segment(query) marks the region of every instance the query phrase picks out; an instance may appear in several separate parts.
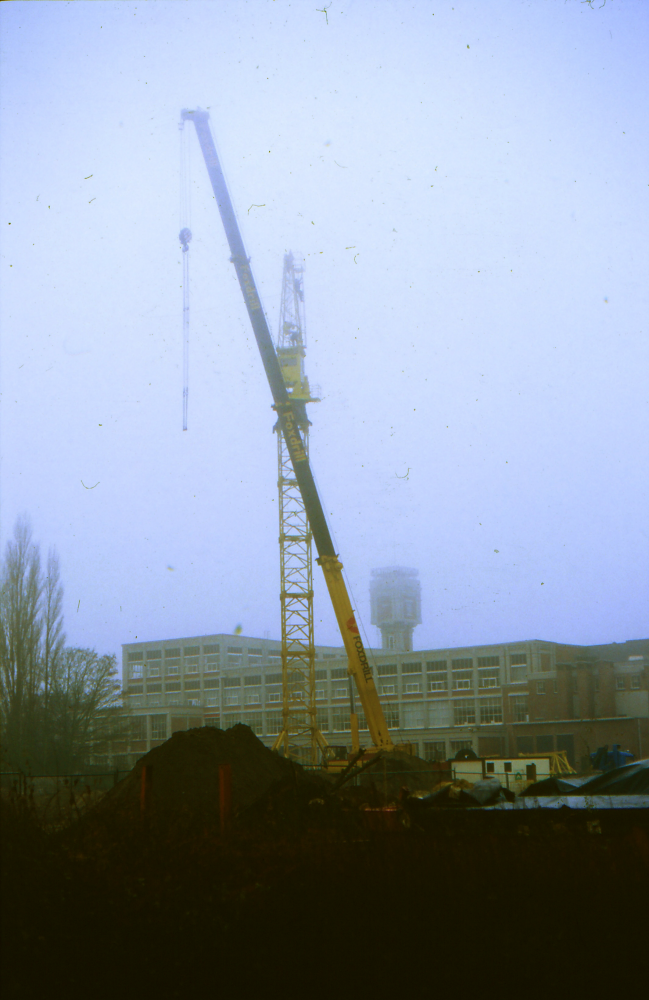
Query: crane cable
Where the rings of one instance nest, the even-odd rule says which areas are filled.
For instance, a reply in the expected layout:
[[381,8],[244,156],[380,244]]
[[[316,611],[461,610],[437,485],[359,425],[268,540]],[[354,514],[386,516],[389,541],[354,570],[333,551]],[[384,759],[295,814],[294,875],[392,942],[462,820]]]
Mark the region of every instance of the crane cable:
[[183,262],[183,277],[182,281],[183,299],[183,431],[187,431],[188,404],[189,352],[189,242],[193,239],[190,227],[191,221],[191,202],[190,147],[187,132],[184,127],[184,120],[179,124],[180,134],[180,225],[179,240],[182,246]]

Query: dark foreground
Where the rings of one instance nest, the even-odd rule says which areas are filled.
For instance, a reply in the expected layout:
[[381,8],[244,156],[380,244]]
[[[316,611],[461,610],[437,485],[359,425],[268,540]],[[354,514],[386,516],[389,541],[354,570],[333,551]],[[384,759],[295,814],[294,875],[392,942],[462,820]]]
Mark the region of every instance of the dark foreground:
[[304,818],[293,833],[266,822],[237,830],[224,843],[214,828],[165,830],[84,825],[58,834],[45,834],[27,808],[17,803],[3,805],[3,929],[2,984],[4,997],[173,998],[199,995],[231,997],[368,996],[428,997],[450,990],[452,994],[563,995],[610,990],[621,996],[643,996],[649,924],[649,818],[642,811],[597,822],[565,815],[535,820],[470,811],[441,813],[437,826],[386,833],[363,829],[354,816]]

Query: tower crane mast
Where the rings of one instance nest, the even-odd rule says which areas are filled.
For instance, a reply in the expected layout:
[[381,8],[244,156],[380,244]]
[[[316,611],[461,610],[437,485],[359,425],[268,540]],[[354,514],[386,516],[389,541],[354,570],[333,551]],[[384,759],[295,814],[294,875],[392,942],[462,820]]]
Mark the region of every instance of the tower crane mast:
[[393,750],[393,742],[389,734],[369,662],[361,639],[342,571],[343,567],[335,550],[320,498],[316,486],[300,429],[300,410],[297,398],[294,404],[286,384],[259,297],[209,125],[209,113],[201,109],[181,111],[181,122],[193,121],[231,252],[231,256],[270,387],[280,427],[304,504],[318,554],[317,561],[322,568],[348,659],[348,669],[355,682],[373,743],[379,748]]

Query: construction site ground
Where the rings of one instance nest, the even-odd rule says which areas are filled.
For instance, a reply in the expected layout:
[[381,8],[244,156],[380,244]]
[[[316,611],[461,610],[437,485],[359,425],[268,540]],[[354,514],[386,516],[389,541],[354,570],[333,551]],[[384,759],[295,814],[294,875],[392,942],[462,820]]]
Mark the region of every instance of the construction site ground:
[[[141,760],[133,772],[66,826],[45,825],[29,793],[2,797],[2,996],[27,999],[61,991],[67,996],[181,998],[198,992],[229,997],[321,995],[339,997],[393,994],[422,997],[446,988],[461,993],[487,988],[535,995],[606,989],[636,990],[649,927],[649,818],[642,810],[603,817],[562,813],[535,815],[467,809],[440,809],[424,829],[402,808],[405,771],[426,791],[432,770],[424,761],[378,760],[352,783],[306,771],[266,749],[245,726],[226,731],[202,729],[178,734]],[[219,813],[219,766],[231,764],[233,816],[224,833]],[[142,767],[151,767],[152,783],[142,812]]]

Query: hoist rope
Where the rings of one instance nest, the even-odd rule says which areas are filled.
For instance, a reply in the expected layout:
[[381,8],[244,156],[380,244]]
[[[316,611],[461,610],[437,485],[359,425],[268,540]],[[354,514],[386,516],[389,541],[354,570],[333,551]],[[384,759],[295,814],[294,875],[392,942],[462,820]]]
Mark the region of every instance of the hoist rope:
[[183,292],[183,431],[187,430],[188,411],[189,345],[189,333],[190,329],[189,314],[189,246],[192,236],[190,227],[191,221],[191,202],[190,147],[187,132],[182,122],[180,126],[180,226],[179,240],[182,246],[183,264],[182,288]]

